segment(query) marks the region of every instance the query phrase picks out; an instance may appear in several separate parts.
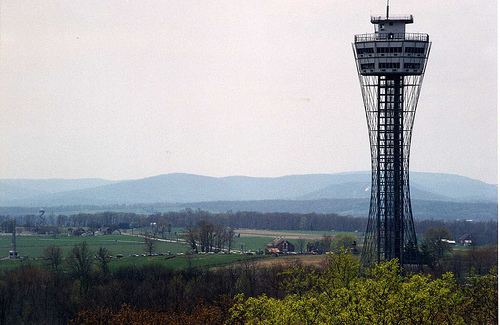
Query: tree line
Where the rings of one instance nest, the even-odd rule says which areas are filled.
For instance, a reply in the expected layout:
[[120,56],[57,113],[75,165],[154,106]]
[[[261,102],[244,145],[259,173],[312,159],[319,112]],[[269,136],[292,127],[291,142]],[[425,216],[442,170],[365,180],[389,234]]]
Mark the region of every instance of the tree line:
[[187,225],[186,230],[185,237],[191,248],[196,253],[198,253],[198,246],[201,252],[219,252],[227,249],[230,254],[235,234],[234,230],[230,227],[226,227],[220,224],[216,224],[203,220],[199,220],[196,225]]
[[367,270],[360,269],[358,259],[341,248],[334,254],[328,255],[321,266],[304,265],[298,262],[288,266],[281,264],[261,266],[251,261],[244,261],[236,265],[215,269],[189,267],[183,270],[173,270],[160,265],[124,266],[114,270],[109,269],[109,252],[102,248],[93,251],[84,243],[73,247],[65,258],[60,248],[53,246],[46,249],[44,266],[36,266],[28,263],[15,270],[3,270],[0,274],[0,323],[75,324],[212,324],[275,323],[281,320],[285,323],[395,323],[411,323],[432,324],[436,323],[451,324],[471,323],[492,324],[497,323],[497,276],[495,268],[483,275],[470,272],[460,280],[449,273],[441,273],[434,276],[401,272],[396,261],[384,263]]
[[[97,229],[101,227],[108,227],[112,229],[123,229],[149,226],[153,222],[157,224],[157,228],[164,232],[172,227],[185,227],[193,226],[204,220],[230,228],[245,228],[279,230],[285,229],[292,230],[303,230],[326,231],[332,230],[350,232],[354,231],[363,232],[366,226],[367,218],[345,216],[334,214],[314,214],[239,212],[213,213],[201,210],[186,209],[181,211],[161,213],[155,213],[147,215],[120,212],[80,213],[72,215],[47,216],[47,226],[64,227],[87,227],[91,229]],[[452,221],[434,220],[421,220],[417,219],[414,221],[417,234],[423,234],[427,229],[444,227],[449,230],[452,239],[456,239],[465,234],[469,234],[474,242],[478,245],[491,244],[497,244],[498,225],[496,221],[476,221],[456,220]],[[33,225],[36,216],[32,215],[16,216],[17,225],[28,227]],[[9,216],[0,216],[0,228],[4,231],[8,231],[11,224]]]

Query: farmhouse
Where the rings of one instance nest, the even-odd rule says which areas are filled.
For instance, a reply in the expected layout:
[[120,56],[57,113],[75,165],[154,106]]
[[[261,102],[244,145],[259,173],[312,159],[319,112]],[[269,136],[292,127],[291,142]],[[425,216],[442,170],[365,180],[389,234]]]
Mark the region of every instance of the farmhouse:
[[459,239],[459,243],[464,246],[471,246],[473,242],[472,241],[472,236],[470,234],[466,233],[467,234],[463,234]]
[[266,253],[269,254],[278,254],[283,253],[294,252],[295,248],[293,244],[283,238],[278,238],[273,240],[273,241],[266,245]]

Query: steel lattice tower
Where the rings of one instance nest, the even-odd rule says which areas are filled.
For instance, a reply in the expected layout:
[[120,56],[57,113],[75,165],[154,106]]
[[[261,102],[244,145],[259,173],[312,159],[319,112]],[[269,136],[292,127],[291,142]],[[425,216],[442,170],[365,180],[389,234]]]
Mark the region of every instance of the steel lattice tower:
[[428,34],[405,32],[406,24],[413,23],[413,16],[389,16],[389,5],[387,11],[386,16],[371,16],[371,22],[375,28],[375,33],[355,35],[353,48],[365,109],[369,133],[371,153],[372,179],[370,207],[362,254],[362,265],[368,265],[397,257],[402,265],[417,263],[418,253],[410,199],[409,174],[409,162],[411,138],[414,117],[431,45]]

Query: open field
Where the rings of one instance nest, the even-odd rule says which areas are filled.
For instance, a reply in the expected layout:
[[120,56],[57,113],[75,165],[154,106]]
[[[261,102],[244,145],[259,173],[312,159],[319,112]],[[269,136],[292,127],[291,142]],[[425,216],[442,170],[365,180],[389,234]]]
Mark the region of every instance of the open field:
[[140,267],[148,265],[159,265],[174,269],[184,269],[190,267],[218,267],[240,262],[246,260],[258,260],[265,259],[265,256],[255,256],[235,254],[214,254],[212,255],[209,254],[205,255],[192,255],[190,256],[182,255],[171,257],[160,256],[134,257],[126,257],[118,259],[113,259],[110,265],[111,270],[115,270],[121,267],[128,266],[133,266]]
[[[143,238],[129,235],[110,235],[87,237],[73,237],[61,235],[55,236],[31,235],[22,235],[17,237],[17,248],[19,256],[28,257],[28,260],[12,260],[6,259],[0,260],[0,270],[12,269],[25,264],[40,265],[44,265],[43,255],[44,249],[51,245],[61,247],[65,256],[67,255],[73,246],[85,241],[88,245],[91,251],[96,251],[100,246],[105,247],[110,250],[111,255],[115,256],[118,254],[125,256],[121,258],[113,258],[110,264],[110,269],[115,270],[123,266],[135,266],[139,267],[147,265],[160,265],[175,269],[181,269],[189,267],[213,267],[225,265],[243,260],[264,258],[261,256],[254,256],[235,254],[202,254],[190,256],[183,255],[163,256],[141,256],[139,255],[145,253],[145,247]],[[155,241],[155,252],[162,253],[172,252],[171,254],[184,253],[190,249],[185,242],[175,242]],[[0,236],[0,254],[7,257],[10,247],[11,236],[5,235]],[[135,254],[139,256],[131,256]]]
[[[272,238],[266,237],[261,237],[254,236],[250,237],[246,237],[234,238],[233,247],[231,248],[235,250],[250,251],[255,251],[264,250],[265,246],[272,240]],[[295,242],[292,243],[295,244]]]
[[305,232],[307,231],[301,232],[295,231],[273,230],[249,229],[237,229],[236,232],[241,234],[241,237],[271,237],[269,238],[285,237],[288,239],[299,239],[301,238],[311,240],[316,240],[321,238],[325,234],[330,235],[334,233],[328,231],[324,232]]
[[[75,245],[85,241],[89,246],[91,250],[96,250],[101,246],[105,247],[110,250],[112,255],[121,254],[125,256],[132,254],[141,254],[145,252],[145,247],[143,238],[123,235],[113,235],[82,237],[77,237],[61,235],[55,236],[27,235],[17,236],[17,249],[19,256],[26,256],[30,258],[35,258],[42,257],[44,249],[48,246],[53,245],[61,247],[66,255],[71,249]],[[165,253],[169,251],[172,253],[187,252],[188,246],[184,243],[178,243],[164,242],[156,241],[155,251]],[[11,236],[0,236],[0,256],[7,256],[11,246]]]
[[[143,256],[131,256],[145,253],[144,239],[137,236],[140,231],[135,228],[134,236],[130,230],[122,235],[110,235],[81,237],[62,235],[36,235],[22,234],[17,236],[17,249],[19,256],[30,258],[28,263],[42,264],[43,253],[46,247],[53,245],[60,247],[66,257],[73,246],[85,241],[91,250],[95,251],[100,247],[106,247],[114,257],[120,253],[124,257],[117,259],[113,259],[110,265],[112,269],[127,265],[141,265],[158,264],[177,269],[192,266],[211,266],[224,265],[248,258],[250,256],[237,254],[225,255],[200,255],[189,257],[181,255],[168,259],[164,256],[147,257]],[[235,238],[231,250],[240,251],[262,251],[273,238],[284,237],[298,247],[299,238],[311,241],[320,239],[325,234],[330,235],[334,232],[310,231],[289,231],[285,230],[275,231],[247,229],[239,229],[235,231],[241,235]],[[169,241],[160,240],[156,241],[154,251],[158,253],[170,253],[174,254],[187,252],[190,248],[181,238],[179,242],[174,241],[176,237],[171,235]],[[0,237],[0,256],[7,256],[11,246],[11,234],[5,234]],[[4,269],[19,266],[21,261],[0,260],[0,269]],[[176,227],[175,231],[182,233],[183,229]]]
[[[0,259],[0,270],[10,269],[25,264],[41,265],[45,263],[42,258],[44,250],[47,246],[54,245],[62,248],[65,257],[73,246],[85,241],[91,250],[95,251],[100,247],[106,247],[114,257],[120,253],[123,258],[113,258],[110,264],[110,268],[115,270],[123,266],[131,266],[160,265],[175,269],[181,269],[189,267],[219,267],[247,260],[255,260],[258,266],[264,266],[276,264],[290,265],[297,261],[306,264],[318,265],[324,260],[324,256],[300,255],[274,257],[253,255],[229,254],[201,254],[189,256],[178,254],[187,252],[191,249],[184,241],[176,242],[156,240],[154,252],[159,253],[170,253],[174,256],[139,256],[145,253],[144,238],[129,234],[123,235],[112,235],[81,237],[74,237],[63,235],[53,236],[45,235],[28,235],[24,234],[17,237],[17,249],[20,256],[28,257],[28,261]],[[303,231],[293,231],[281,230],[277,231],[246,229],[237,229],[235,233],[241,233],[240,237],[235,237],[232,246],[232,252],[262,251],[273,238],[284,237],[299,249],[299,238],[309,241],[318,240],[325,234],[330,235],[337,235],[341,232]],[[4,234],[0,236],[0,256],[7,256],[10,249],[11,235]],[[469,247],[455,246],[453,250],[466,251]],[[359,233],[346,233],[354,235],[359,237]]]
[[354,232],[348,232],[326,231],[318,231],[278,230],[247,229],[241,228],[243,229],[236,229],[235,232],[241,234],[241,237],[268,237],[272,238],[283,237],[290,240],[291,239],[319,240],[325,235],[335,236],[341,234],[348,234],[358,236],[361,234]]
[[235,238],[233,246],[234,249],[247,251],[251,250],[254,251],[263,250],[267,244],[271,242],[273,239],[282,237],[294,244],[297,251],[299,248],[299,240],[301,239],[305,240],[304,247],[305,249],[305,244],[309,241],[315,241],[320,240],[325,235],[334,236],[342,234],[348,234],[358,238],[358,245],[362,243],[361,233],[351,232],[318,231],[277,230],[246,229],[236,229],[235,232],[240,234],[240,237]]
[[[113,258],[110,263],[109,266],[112,271],[115,271],[122,267],[128,267],[132,266],[139,267],[157,265],[178,270],[190,267],[205,267],[207,268],[220,267],[235,263],[241,262],[245,260],[258,260],[265,259],[269,256],[255,256],[235,254],[228,254],[224,255],[194,255],[188,256],[184,255],[160,256],[136,256],[138,257],[131,256],[120,258]],[[0,271],[10,270],[25,265],[43,266],[46,262],[40,258],[39,259],[19,260],[12,260],[8,259],[0,261]],[[63,263],[63,268],[67,270],[67,266]]]

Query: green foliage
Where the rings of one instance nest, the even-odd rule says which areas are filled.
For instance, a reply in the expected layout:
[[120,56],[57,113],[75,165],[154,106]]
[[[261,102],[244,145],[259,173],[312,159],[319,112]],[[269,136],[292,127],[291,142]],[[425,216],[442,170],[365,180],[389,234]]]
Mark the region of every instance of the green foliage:
[[346,233],[341,233],[336,235],[335,235],[332,242],[332,247],[331,247],[334,251],[338,251],[344,248],[348,248],[352,247],[354,242],[357,241],[357,237],[355,235]]
[[359,260],[345,249],[337,254],[328,254],[326,257],[326,267],[324,271],[320,273],[316,268],[297,264],[280,273],[281,286],[286,293],[302,296],[313,291],[317,293],[325,293],[331,296],[333,295],[332,291],[342,288],[349,288],[353,280],[359,276],[359,271],[360,267]]
[[234,307],[230,310],[231,316],[230,322],[253,324],[438,324],[496,323],[496,271],[485,277],[470,277],[470,286],[464,289],[459,286],[452,273],[446,273],[436,279],[422,274],[402,275],[398,261],[394,260],[376,265],[363,276],[358,272],[359,264],[350,254],[342,252],[329,257],[328,264],[324,272],[313,272],[308,276],[303,267],[296,267],[286,273],[286,286],[288,294],[282,299],[274,298],[264,295],[246,298],[242,295],[236,295]]
[[323,274],[319,279],[321,291],[327,288],[339,289],[337,288],[349,288],[352,281],[358,277],[360,267],[359,260],[348,252],[348,247],[335,254],[331,254],[327,255],[327,266]]
[[479,276],[471,273],[467,278],[464,291],[467,301],[465,308],[465,312],[467,323],[474,324],[498,324],[498,280],[497,271],[496,267],[491,269],[487,275],[483,276]]
[[[111,263],[109,274],[103,277],[102,268],[93,267],[87,279],[77,272],[58,272],[28,264],[14,270],[0,272],[0,324],[67,324],[71,318],[75,324],[244,324],[488,324],[497,324],[497,274],[495,269],[485,276],[470,274],[463,282],[457,283],[450,272],[437,278],[421,274],[403,275],[396,260],[375,266],[366,272],[360,273],[357,259],[345,251],[327,257],[323,268],[318,268],[297,264],[289,270],[289,265],[275,264],[265,267],[259,263],[241,262],[231,267],[204,268],[192,267],[185,270],[186,256],[168,257],[121,258],[116,261],[128,263],[114,269]],[[193,257],[192,264],[220,262],[225,263],[234,258],[256,258],[248,255],[205,255]],[[183,270],[174,270],[162,263],[178,263]],[[73,249],[82,256],[83,244]],[[146,264],[138,265],[141,261],[150,261]]]
[[444,227],[436,227],[434,228],[430,228],[426,230],[423,236],[423,241],[421,247],[424,259],[427,264],[432,267],[438,267],[443,257],[451,252],[451,246],[447,243],[441,239],[451,239],[452,236],[448,229]]
[[315,269],[306,267],[300,264],[297,264],[284,271],[279,273],[280,279],[280,283],[281,287],[286,293],[291,294],[303,295],[318,285],[318,275]]

